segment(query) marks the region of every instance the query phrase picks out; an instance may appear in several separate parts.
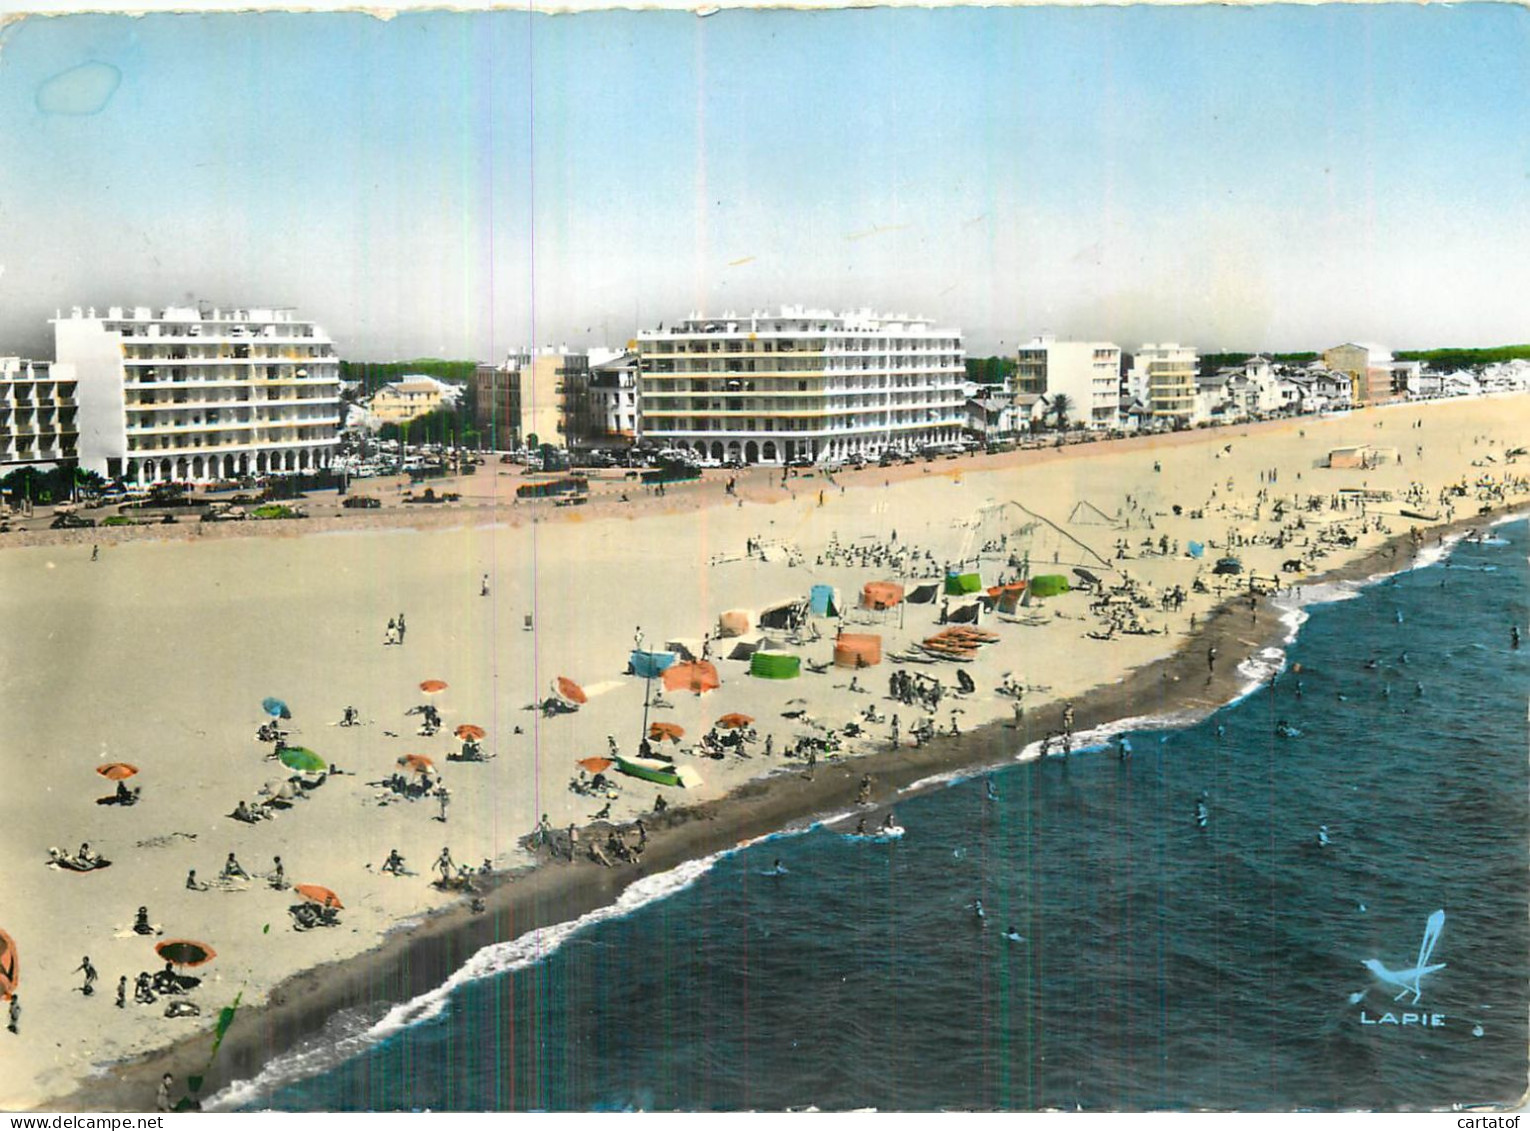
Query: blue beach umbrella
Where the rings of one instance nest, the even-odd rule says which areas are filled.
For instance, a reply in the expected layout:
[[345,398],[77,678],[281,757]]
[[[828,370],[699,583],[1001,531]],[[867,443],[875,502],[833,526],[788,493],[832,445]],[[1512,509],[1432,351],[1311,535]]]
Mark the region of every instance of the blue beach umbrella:
[[262,702],[262,709],[273,718],[290,719],[291,715],[288,705],[282,700],[272,697],[267,697]]

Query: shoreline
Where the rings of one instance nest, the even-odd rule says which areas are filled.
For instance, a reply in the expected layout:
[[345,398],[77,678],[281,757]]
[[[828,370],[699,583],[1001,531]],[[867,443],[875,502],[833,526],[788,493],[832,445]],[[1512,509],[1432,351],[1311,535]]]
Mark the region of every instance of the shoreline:
[[[811,780],[794,767],[753,779],[724,796],[647,819],[652,834],[641,865],[608,870],[584,858],[572,864],[553,860],[494,876],[481,915],[460,903],[398,923],[378,945],[361,954],[305,969],[276,985],[263,1004],[241,1009],[210,1069],[207,1064],[212,1034],[204,1031],[147,1054],[101,1067],[71,1091],[32,1110],[52,1112],[144,1111],[161,1074],[169,1071],[181,1087],[187,1077],[205,1073],[204,1101],[236,1082],[254,1080],[271,1061],[321,1037],[334,1016],[360,1010],[372,1018],[440,987],[481,948],[572,921],[613,903],[634,882],[854,806],[861,773],[874,775],[873,806],[884,809],[916,784],[933,789],[957,773],[1013,762],[1022,749],[1061,726],[1062,701],[1054,698],[1026,713],[1023,731],[1008,721],[988,722],[958,736],[941,736],[922,747],[880,748],[852,759],[820,762]],[[1073,698],[1076,734],[1134,719],[1184,726],[1250,693],[1242,662],[1266,649],[1286,647],[1290,628],[1276,597],[1263,596],[1247,622],[1241,595],[1223,599],[1197,628],[1181,638],[1174,651]],[[1404,532],[1327,571],[1302,577],[1301,587],[1345,581],[1369,581],[1414,567]],[[1438,542],[1476,527],[1526,517],[1522,503],[1428,527]],[[1208,679],[1203,649],[1215,646],[1222,661]]]

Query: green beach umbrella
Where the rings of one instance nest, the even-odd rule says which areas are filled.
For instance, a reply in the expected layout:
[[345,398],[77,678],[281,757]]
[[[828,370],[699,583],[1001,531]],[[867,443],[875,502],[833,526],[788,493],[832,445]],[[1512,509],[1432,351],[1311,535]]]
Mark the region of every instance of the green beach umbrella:
[[302,747],[286,747],[278,755],[280,762],[291,769],[304,772],[325,772],[328,768],[327,761],[309,749]]

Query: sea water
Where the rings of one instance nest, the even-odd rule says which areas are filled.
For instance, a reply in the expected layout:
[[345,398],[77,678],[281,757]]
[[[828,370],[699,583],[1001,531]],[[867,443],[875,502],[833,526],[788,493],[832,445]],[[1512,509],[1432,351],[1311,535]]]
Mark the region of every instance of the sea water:
[[[1431,565],[1333,595],[1354,598],[1313,605],[1268,685],[1188,728],[1131,732],[1092,752],[1016,765],[904,799],[895,809],[906,836],[877,844],[845,836],[843,821],[757,844],[648,882],[648,896],[584,923],[486,952],[450,987],[355,1033],[352,1059],[301,1053],[226,1094],[223,1102],[278,1109],[1163,1109],[1391,1109],[1516,1102],[1526,1088],[1530,946],[1527,942],[1527,700],[1530,648],[1510,649],[1510,625],[1527,623],[1527,524],[1517,521]],[[1402,992],[1363,965],[1372,959],[1394,973],[1418,966],[1427,923],[1445,913],[1425,968]]]

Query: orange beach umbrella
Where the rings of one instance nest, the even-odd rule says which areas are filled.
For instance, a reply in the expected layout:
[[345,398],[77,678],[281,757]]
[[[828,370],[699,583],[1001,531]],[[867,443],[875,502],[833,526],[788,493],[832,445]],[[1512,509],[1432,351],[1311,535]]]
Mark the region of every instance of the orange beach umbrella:
[[739,713],[728,713],[718,719],[716,725],[724,729],[741,729],[748,726],[754,722],[754,717]]
[[588,697],[585,691],[574,681],[564,676],[559,676],[553,682],[554,693],[561,698],[570,702],[581,705],[587,703]]
[[320,885],[303,883],[295,885],[293,890],[306,900],[327,908],[342,909],[344,905],[333,891]]
[[715,665],[706,661],[695,661],[672,665],[664,671],[662,677],[665,688],[672,691],[690,691],[699,694],[715,689],[720,686],[720,681]]
[[111,781],[120,781],[133,776],[140,771],[135,765],[123,762],[113,762],[97,766],[95,772]]
[[680,725],[666,722],[655,722],[650,724],[649,733],[649,739],[656,741],[662,741],[666,739],[678,743],[684,734],[684,730]]
[[13,996],[19,983],[19,969],[16,945],[11,936],[0,928],[0,1000],[5,1000]]
[[428,694],[434,694],[447,689],[448,685],[445,681],[434,679],[430,679],[421,682],[419,685],[420,690]]
[[430,757],[420,754],[407,754],[400,756],[397,760],[398,765],[422,774],[431,772],[434,768],[434,763]]
[[576,764],[592,774],[602,773],[613,765],[612,760],[604,757],[590,757],[579,760]]
[[454,731],[457,737],[465,740],[470,739],[481,740],[485,738],[487,733],[483,727],[473,724],[462,724]]

